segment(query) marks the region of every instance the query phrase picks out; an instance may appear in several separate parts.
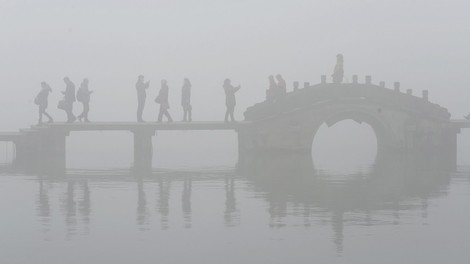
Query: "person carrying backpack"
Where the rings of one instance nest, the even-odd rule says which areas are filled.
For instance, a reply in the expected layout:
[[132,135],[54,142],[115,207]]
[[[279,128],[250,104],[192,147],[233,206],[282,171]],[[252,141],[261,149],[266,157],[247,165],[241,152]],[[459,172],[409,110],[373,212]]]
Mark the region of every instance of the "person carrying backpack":
[[81,102],[83,106],[83,110],[81,114],[77,117],[80,122],[84,121],[85,122],[90,122],[88,118],[89,108],[90,96],[93,92],[88,89],[88,85],[89,81],[86,77],[82,82],[77,92],[77,101]]
[[48,106],[48,99],[49,93],[53,91],[52,90],[50,86],[45,82],[41,82],[41,89],[40,91],[37,95],[34,101],[35,104],[38,105],[39,109],[39,116],[38,125],[42,125],[43,121],[43,115],[45,115],[48,119],[48,123],[52,123],[53,121],[52,117],[46,112],[46,110]]

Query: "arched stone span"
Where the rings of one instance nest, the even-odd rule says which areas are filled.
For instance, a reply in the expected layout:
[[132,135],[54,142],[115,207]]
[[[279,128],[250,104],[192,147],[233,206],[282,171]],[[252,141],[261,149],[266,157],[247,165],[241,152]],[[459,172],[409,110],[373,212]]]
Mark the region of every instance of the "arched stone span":
[[454,148],[452,141],[456,136],[455,130],[450,129],[449,116],[448,110],[421,98],[369,84],[321,84],[290,93],[284,98],[275,103],[264,102],[249,108],[245,113],[245,120],[254,122],[251,126],[239,131],[240,143],[240,150],[295,151],[303,151],[310,154],[313,140],[318,129],[324,123],[331,125],[342,120],[350,119],[368,123],[373,129],[377,137],[378,146],[380,150],[391,149],[396,150],[433,149]]

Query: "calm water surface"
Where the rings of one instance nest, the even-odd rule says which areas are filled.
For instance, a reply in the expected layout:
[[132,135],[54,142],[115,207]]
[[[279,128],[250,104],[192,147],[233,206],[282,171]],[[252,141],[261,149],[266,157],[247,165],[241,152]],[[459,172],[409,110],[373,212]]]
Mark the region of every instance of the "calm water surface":
[[470,263],[470,167],[460,167],[455,171],[442,169],[426,164],[412,166],[395,162],[380,162],[369,168],[348,174],[330,174],[325,171],[315,170],[309,162],[260,161],[243,167],[223,169],[205,169],[201,171],[156,171],[148,176],[130,175],[126,170],[102,171],[69,170],[67,176],[29,175],[4,172],[0,178],[0,206],[1,212],[0,263],[263,263]]

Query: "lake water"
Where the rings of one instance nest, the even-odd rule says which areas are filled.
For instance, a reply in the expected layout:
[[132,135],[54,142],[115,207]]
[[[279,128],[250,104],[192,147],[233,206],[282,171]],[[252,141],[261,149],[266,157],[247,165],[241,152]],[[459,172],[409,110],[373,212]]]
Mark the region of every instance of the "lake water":
[[470,167],[460,166],[456,170],[444,168],[431,161],[420,162],[401,160],[376,161],[372,166],[348,173],[333,173],[313,167],[312,161],[291,157],[250,161],[236,167],[210,168],[199,170],[155,170],[152,175],[130,175],[127,170],[69,170],[66,175],[57,176],[22,174],[4,171],[0,177],[0,263],[10,264],[19,263],[204,263],[459,263],[468,263],[470,255]]

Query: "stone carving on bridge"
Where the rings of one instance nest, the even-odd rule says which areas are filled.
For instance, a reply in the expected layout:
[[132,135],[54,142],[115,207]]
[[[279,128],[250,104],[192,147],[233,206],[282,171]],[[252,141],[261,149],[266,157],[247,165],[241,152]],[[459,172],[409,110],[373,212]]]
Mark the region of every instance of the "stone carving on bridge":
[[343,81],[344,72],[343,65],[343,56],[342,54],[338,54],[337,57],[337,61],[335,66],[334,71],[332,75],[333,83],[342,83]]

